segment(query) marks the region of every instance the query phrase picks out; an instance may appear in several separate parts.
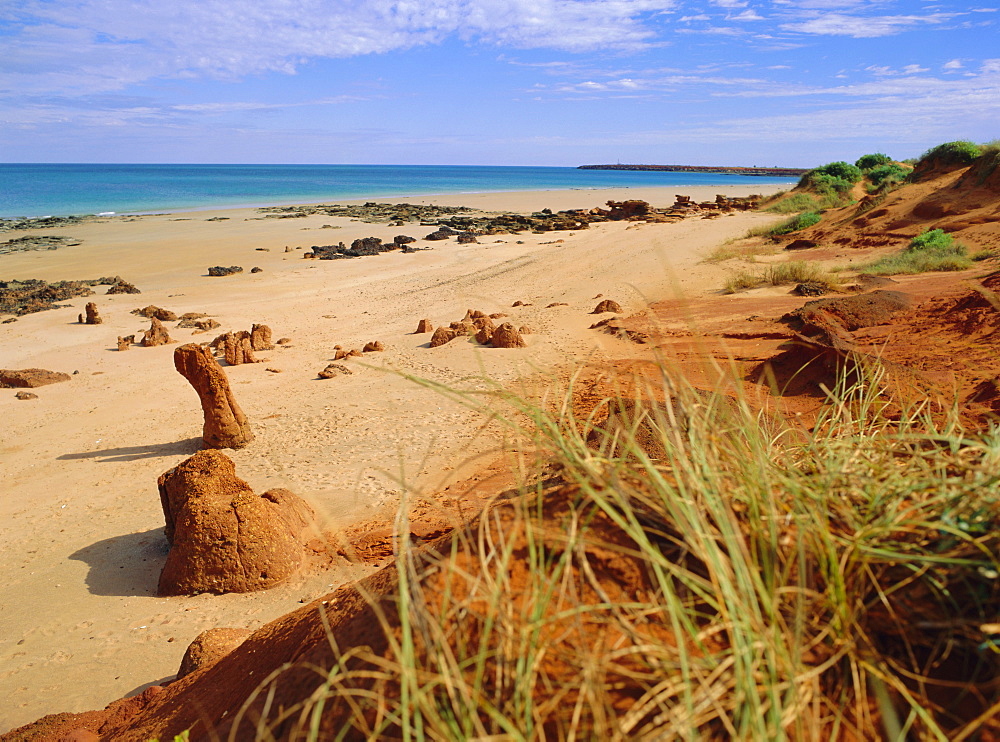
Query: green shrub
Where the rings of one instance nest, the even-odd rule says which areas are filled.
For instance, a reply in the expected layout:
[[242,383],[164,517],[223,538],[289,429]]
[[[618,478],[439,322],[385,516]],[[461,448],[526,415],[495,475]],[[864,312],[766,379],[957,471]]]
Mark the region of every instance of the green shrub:
[[890,275],[963,270],[972,267],[973,261],[968,255],[967,248],[954,240],[952,236],[939,229],[926,231],[914,238],[908,246],[898,253],[887,256],[862,266],[861,272],[876,275]]
[[857,183],[863,175],[859,167],[843,161],[835,161],[814,169],[812,172],[816,174],[828,175],[846,180],[852,183]]
[[885,183],[895,183],[902,182],[909,175],[910,170],[895,163],[888,163],[870,169],[866,174],[867,179],[875,186],[879,186]]
[[958,140],[941,144],[928,150],[921,156],[920,160],[925,161],[929,159],[937,160],[947,164],[958,164],[965,165],[970,164],[983,153],[981,147],[970,141],[964,140]]
[[881,153],[865,154],[855,162],[855,166],[863,171],[868,170],[891,163],[892,159],[888,155]]

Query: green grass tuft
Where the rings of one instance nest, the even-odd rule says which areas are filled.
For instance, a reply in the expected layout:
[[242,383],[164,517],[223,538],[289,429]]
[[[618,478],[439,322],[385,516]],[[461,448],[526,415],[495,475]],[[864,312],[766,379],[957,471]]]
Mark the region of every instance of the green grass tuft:
[[914,238],[908,246],[898,253],[881,258],[862,266],[860,271],[867,274],[878,275],[914,274],[928,272],[960,271],[972,267],[973,259],[969,257],[966,247],[954,241],[953,237],[940,229],[934,229],[923,233]]

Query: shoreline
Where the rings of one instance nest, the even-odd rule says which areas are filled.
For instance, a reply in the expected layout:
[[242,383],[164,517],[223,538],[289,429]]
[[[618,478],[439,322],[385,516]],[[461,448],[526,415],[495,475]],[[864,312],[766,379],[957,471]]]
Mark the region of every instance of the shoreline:
[[[266,592],[163,598],[154,591],[166,551],[156,478],[200,448],[201,412],[193,390],[172,366],[173,348],[262,322],[291,342],[259,355],[266,362],[224,368],[257,439],[244,449],[225,452],[256,493],[283,486],[309,501],[335,538],[409,497],[446,522],[461,510],[461,483],[474,479],[504,451],[503,430],[452,400],[406,376],[476,392],[493,388],[483,381],[525,391],[564,379],[573,365],[641,355],[643,348],[592,329],[597,294],[620,302],[627,316],[666,296],[704,296],[717,292],[724,269],[699,262],[706,253],[729,238],[780,217],[747,211],[662,225],[612,221],[573,231],[482,236],[478,244],[423,241],[429,226],[377,224],[321,215],[267,220],[254,210],[225,209],[180,215],[96,219],[58,229],[82,241],[79,245],[0,255],[0,279],[68,280],[118,274],[141,289],[140,295],[97,295],[65,301],[70,306],[22,316],[0,326],[0,354],[5,368],[42,368],[71,374],[69,381],[36,388],[37,400],[17,401],[14,389],[0,389],[0,411],[6,423],[0,447],[7,496],[0,499],[0,533],[11,555],[0,568],[0,680],[9,693],[0,721],[4,731],[53,712],[89,710],[173,677],[187,644],[205,629],[230,626],[255,628],[375,569],[371,564],[341,559],[326,571],[306,572]],[[673,186],[421,197],[420,201],[506,211],[595,207],[607,199],[641,198],[656,206],[670,203],[678,189]],[[491,349],[462,337],[435,349],[413,329],[426,317],[437,327],[461,319],[468,308],[505,314],[514,325],[531,327],[526,349]],[[150,327],[130,310],[152,304],[177,312],[205,312],[221,325],[204,335],[167,323],[173,344],[118,352],[115,339]],[[377,236],[388,242],[401,233],[411,234],[425,250],[332,261],[304,260],[307,246]],[[334,345],[355,349],[377,339],[387,350],[343,362],[353,373],[327,381],[316,376],[334,357]],[[96,303],[104,323],[81,326],[75,318],[89,300]],[[211,265],[243,265],[245,272],[219,279],[205,275]],[[739,188],[682,189],[699,201]]]

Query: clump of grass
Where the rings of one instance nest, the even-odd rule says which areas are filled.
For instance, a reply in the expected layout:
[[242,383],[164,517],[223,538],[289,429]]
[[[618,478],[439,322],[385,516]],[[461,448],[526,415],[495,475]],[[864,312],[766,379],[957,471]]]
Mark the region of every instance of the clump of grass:
[[821,215],[817,212],[806,212],[797,215],[787,220],[776,225],[752,228],[747,232],[746,237],[774,237],[792,233],[814,225],[821,221]]
[[828,271],[813,262],[803,261],[789,261],[768,266],[763,272],[757,272],[748,269],[737,271],[728,278],[723,288],[724,293],[731,294],[739,291],[768,285],[777,286],[804,283],[815,283],[823,286],[830,290],[837,290],[839,284],[833,278]]
[[[935,424],[915,410],[887,417],[877,370],[869,370],[856,386],[831,388],[827,411],[804,439],[753,412],[745,399],[698,392],[665,372],[660,387],[624,391],[633,411],[614,427],[572,405],[573,393],[535,403],[509,396],[511,433],[541,453],[559,479],[530,478],[518,499],[495,507],[448,547],[421,553],[401,538],[397,560],[399,588],[381,604],[388,649],[380,653],[363,646],[340,649],[315,692],[297,708],[284,705],[279,718],[257,721],[258,739],[284,738],[515,739],[965,739],[996,729],[998,655],[991,628],[1000,607],[996,585],[1000,536],[996,483],[1000,436],[973,437]],[[666,395],[667,406],[636,400]]]
[[940,229],[936,229],[923,232],[912,240],[910,244],[901,251],[866,264],[861,267],[860,272],[875,275],[915,274],[926,272],[939,272],[964,270],[972,267],[973,261],[969,256],[966,247],[954,241],[953,237]]
[[775,254],[777,249],[773,243],[747,242],[737,240],[722,245],[718,247],[703,260],[708,263],[715,263],[733,259],[743,259],[751,262],[759,255]]
[[813,195],[803,192],[789,194],[764,208],[763,210],[772,213],[787,214],[811,211],[815,211],[818,205],[817,200]]
[[922,154],[918,163],[929,160],[935,160],[945,164],[951,164],[966,165],[970,164],[981,155],[982,151],[981,147],[973,142],[966,140],[958,140],[937,145]]

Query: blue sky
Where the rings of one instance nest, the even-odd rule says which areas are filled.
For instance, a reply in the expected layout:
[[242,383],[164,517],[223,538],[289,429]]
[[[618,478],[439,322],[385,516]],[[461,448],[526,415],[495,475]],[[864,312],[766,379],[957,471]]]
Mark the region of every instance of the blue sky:
[[880,150],[904,159],[944,141],[962,138],[984,141],[1000,138],[1000,9],[991,5],[850,0],[371,0],[0,0],[0,162],[138,162],[570,165],[605,162],[806,166]]

